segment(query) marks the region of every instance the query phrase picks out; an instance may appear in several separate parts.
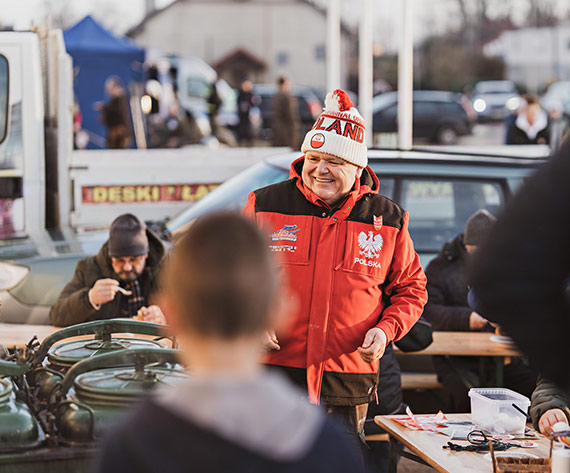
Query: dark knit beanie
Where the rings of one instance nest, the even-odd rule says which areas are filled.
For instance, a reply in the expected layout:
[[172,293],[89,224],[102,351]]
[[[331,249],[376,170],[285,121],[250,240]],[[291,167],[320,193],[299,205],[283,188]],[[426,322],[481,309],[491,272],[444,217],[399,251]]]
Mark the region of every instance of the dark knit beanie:
[[471,215],[466,224],[463,240],[464,244],[478,246],[483,243],[488,236],[493,225],[496,221],[496,219],[491,213],[484,209],[482,209]]
[[116,218],[111,224],[108,248],[110,257],[119,257],[138,256],[148,253],[149,245],[148,239],[146,233],[146,226],[135,216],[131,214],[123,214]]

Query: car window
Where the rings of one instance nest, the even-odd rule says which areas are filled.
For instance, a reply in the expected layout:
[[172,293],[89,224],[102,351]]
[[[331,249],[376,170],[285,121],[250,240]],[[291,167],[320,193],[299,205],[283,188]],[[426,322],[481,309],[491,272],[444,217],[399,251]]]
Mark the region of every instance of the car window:
[[414,118],[436,117],[438,113],[436,102],[413,101],[413,114]]
[[187,88],[187,95],[190,97],[199,97],[207,99],[210,93],[210,84],[201,78],[195,77],[189,77],[186,82]]
[[503,190],[499,182],[456,180],[430,179],[406,179],[402,181],[401,204],[409,213],[410,217],[409,230],[417,251],[439,251],[444,243],[464,231],[466,221],[477,210],[485,208],[495,215],[504,202]]
[[454,102],[442,102],[440,105],[442,112],[443,113],[447,115],[455,115],[462,114],[463,110],[459,104]]
[[70,280],[73,274],[78,261],[83,255],[73,255],[64,257],[43,259],[22,263],[30,268],[30,272],[26,278],[19,284],[8,292],[23,304],[34,305],[51,306],[57,299],[61,291]]
[[384,196],[390,199],[394,199],[394,195],[395,179],[393,178],[383,178],[380,176],[378,176],[380,181],[379,186],[379,194]]

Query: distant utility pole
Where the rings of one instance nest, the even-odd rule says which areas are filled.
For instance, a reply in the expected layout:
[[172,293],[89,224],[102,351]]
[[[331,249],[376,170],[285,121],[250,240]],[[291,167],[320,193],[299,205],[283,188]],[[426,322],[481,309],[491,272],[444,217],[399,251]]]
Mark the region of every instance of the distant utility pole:
[[326,53],[326,90],[328,92],[341,87],[340,60],[341,49],[340,44],[341,31],[340,26],[340,0],[329,0],[327,12],[327,30]]
[[411,0],[401,0],[402,9],[401,14],[402,21],[401,28],[401,35],[398,59],[398,147],[403,150],[408,150],[412,148],[413,98],[413,36],[412,29]]
[[372,86],[373,78],[373,7],[372,0],[362,0],[363,3],[361,17],[359,32],[359,104],[358,102],[359,111],[367,125],[366,140],[367,146],[371,147],[373,144],[373,119],[372,110],[373,90]]

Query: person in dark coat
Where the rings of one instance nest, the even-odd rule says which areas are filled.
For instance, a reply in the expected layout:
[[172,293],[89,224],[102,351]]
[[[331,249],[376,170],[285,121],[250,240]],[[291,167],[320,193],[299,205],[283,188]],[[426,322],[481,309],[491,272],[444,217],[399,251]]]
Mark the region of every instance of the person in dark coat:
[[[426,269],[428,296],[428,301],[424,310],[424,316],[432,325],[434,330],[445,331],[495,331],[487,319],[470,307],[468,301],[467,266],[477,248],[487,237],[496,218],[485,210],[479,210],[468,219],[464,233],[457,236],[450,242],[446,243],[436,258],[431,261]],[[494,379],[489,366],[481,373],[481,357],[447,357],[435,356],[434,363],[438,377],[451,395],[452,410],[459,412],[469,412],[470,406],[468,391],[470,387],[479,387]],[[529,397],[535,387],[536,375],[519,359],[513,359],[505,368],[505,385]]]
[[530,411],[530,415],[535,428],[545,435],[551,435],[553,425],[559,422],[570,424],[570,393],[563,390],[553,382],[544,378],[540,378],[536,388],[532,395]]
[[293,149],[298,149],[299,145],[298,131],[299,123],[298,109],[297,100],[291,94],[291,81],[282,75],[277,81],[278,89],[278,93],[274,96],[273,103],[272,126],[272,146],[287,146]]
[[258,361],[263,344],[262,336],[269,327],[285,325],[292,314],[288,297],[280,292],[277,272],[263,236],[251,222],[236,214],[219,214],[205,217],[194,224],[177,243],[165,271],[165,312],[170,327],[182,348],[181,359],[191,372],[187,380],[159,389],[108,435],[104,443],[97,471],[103,473],[157,472],[262,473],[332,473],[361,472],[365,469],[331,418],[318,406],[310,405],[303,394],[283,375],[267,371]]
[[116,218],[111,225],[109,239],[102,247],[97,255],[84,258],[79,261],[72,279],[64,288],[50,310],[50,320],[53,325],[66,326],[89,321],[123,317],[131,317],[137,315],[144,320],[159,323],[165,323],[160,307],[152,304],[157,291],[157,272],[166,251],[161,242],[138,218],[131,214],[125,214]]
[[110,99],[105,103],[97,104],[97,108],[100,110],[101,114],[100,120],[107,129],[106,141],[108,149],[124,149],[128,148],[131,142],[131,135],[128,111],[128,105],[125,91],[118,77],[113,76],[108,79],[105,84],[105,90]]
[[252,91],[253,85],[250,80],[244,80],[241,84],[239,93],[237,99],[238,113],[239,117],[238,136],[240,145],[253,146],[253,129],[250,114],[251,109],[255,106],[254,97]]
[[549,129],[548,114],[541,108],[539,100],[535,95],[530,94],[525,96],[526,106],[512,119],[508,125],[506,143],[516,145],[539,144],[549,144]]
[[570,357],[566,356],[570,325],[570,142],[566,140],[558,153],[530,178],[526,182],[507,206],[473,264],[470,282],[487,317],[499,323],[545,378],[553,381],[566,391],[570,393]]

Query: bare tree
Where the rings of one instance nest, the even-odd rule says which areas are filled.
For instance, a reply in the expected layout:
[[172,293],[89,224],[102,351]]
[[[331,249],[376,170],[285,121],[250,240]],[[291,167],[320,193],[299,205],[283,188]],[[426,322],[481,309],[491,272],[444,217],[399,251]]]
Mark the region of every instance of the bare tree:
[[556,26],[559,22],[556,10],[556,0],[528,0],[527,26],[537,27],[550,26]]
[[42,21],[47,23],[50,27],[65,29],[73,24],[76,20],[71,1],[69,0],[44,0],[40,7]]

